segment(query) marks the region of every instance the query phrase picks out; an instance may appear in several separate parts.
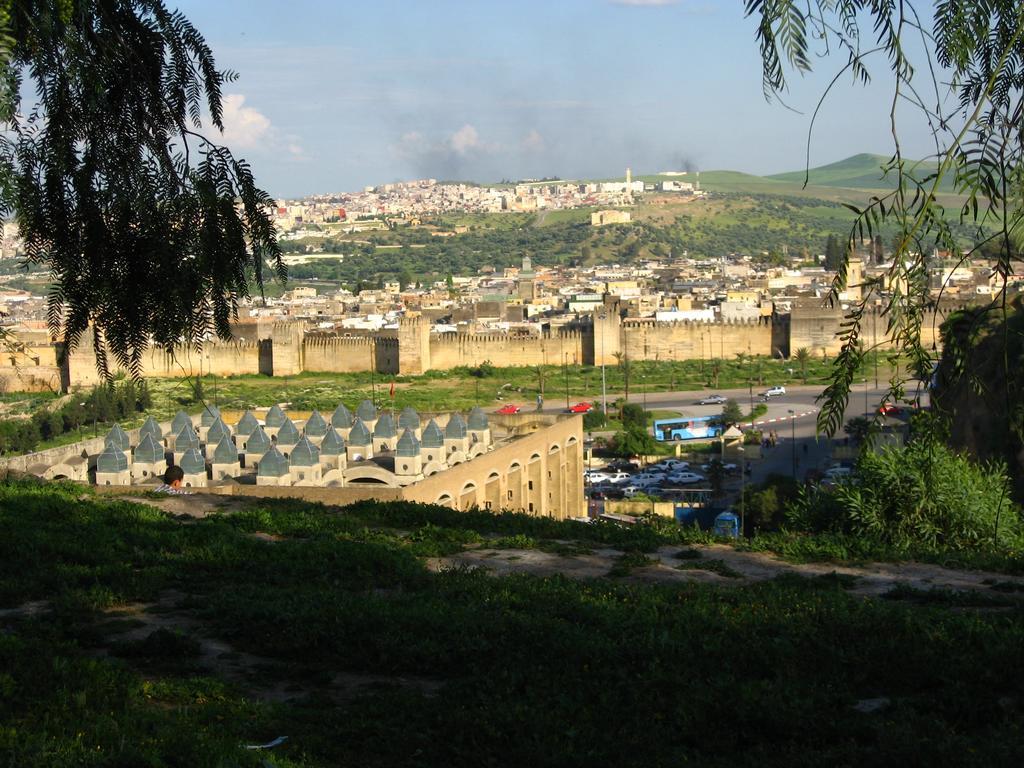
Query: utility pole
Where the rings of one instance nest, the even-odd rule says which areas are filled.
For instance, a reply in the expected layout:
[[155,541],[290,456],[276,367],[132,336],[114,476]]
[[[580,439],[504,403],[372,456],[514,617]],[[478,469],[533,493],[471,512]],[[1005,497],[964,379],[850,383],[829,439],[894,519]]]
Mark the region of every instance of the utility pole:
[[607,403],[605,355],[604,340],[604,321],[607,317],[607,312],[606,310],[597,317],[602,321],[601,326],[601,341],[600,345],[601,357],[602,396],[602,403],[603,413],[606,419],[608,414]]

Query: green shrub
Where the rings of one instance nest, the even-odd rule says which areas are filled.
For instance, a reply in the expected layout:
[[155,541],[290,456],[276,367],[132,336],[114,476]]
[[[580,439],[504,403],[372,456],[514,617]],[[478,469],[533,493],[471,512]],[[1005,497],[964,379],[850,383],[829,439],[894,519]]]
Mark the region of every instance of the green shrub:
[[917,442],[902,448],[889,448],[877,453],[867,453],[861,458],[855,479],[841,484],[831,492],[817,489],[803,491],[788,511],[788,524],[798,529],[815,532],[847,533],[900,548],[919,546],[935,549],[972,550],[988,546],[1007,547],[1020,543],[1021,525],[1019,510],[1011,501],[1005,466],[997,463],[980,465],[940,444]]

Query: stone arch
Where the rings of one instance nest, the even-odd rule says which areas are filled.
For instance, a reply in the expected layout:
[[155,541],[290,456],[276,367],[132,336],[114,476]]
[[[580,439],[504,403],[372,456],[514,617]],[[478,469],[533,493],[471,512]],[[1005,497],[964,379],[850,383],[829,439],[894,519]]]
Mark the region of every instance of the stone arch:
[[423,472],[424,477],[430,476],[442,471],[446,468],[444,464],[436,461],[431,461],[424,465]]
[[478,506],[478,489],[476,483],[472,481],[468,481],[463,486],[459,496],[459,502],[458,507],[463,510]]
[[375,482],[384,484],[390,487],[396,487],[397,483],[394,474],[373,463],[350,467],[343,472],[343,477],[346,484],[362,482]]
[[501,474],[496,471],[491,471],[486,479],[484,488],[483,499],[483,504],[485,508],[496,511],[503,507],[503,486]]
[[450,494],[446,493],[442,493],[435,502],[435,504],[448,507],[450,508],[454,508],[454,501]]
[[525,508],[523,491],[524,481],[524,473],[522,464],[518,461],[514,461],[510,464],[506,474],[507,487],[502,502],[502,508],[520,510]]
[[469,460],[483,454],[486,452],[486,448],[483,442],[476,442],[471,445],[469,452]]
[[450,467],[467,461],[468,459],[465,453],[457,449],[447,456],[447,462]]

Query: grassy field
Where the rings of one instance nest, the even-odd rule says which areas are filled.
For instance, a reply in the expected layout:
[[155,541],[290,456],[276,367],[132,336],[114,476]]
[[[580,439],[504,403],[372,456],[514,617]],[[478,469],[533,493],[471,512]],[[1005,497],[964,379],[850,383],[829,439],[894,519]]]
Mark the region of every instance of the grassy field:
[[[863,599],[847,593],[850,579],[786,576],[747,586],[643,583],[628,578],[658,545],[696,545],[707,539],[674,526],[589,526],[511,515],[460,513],[428,506],[363,504],[338,511],[293,502],[257,503],[224,515],[184,521],[139,504],[93,497],[74,486],[3,483],[0,494],[0,761],[17,766],[258,766],[378,766],[494,765],[627,766],[1016,765],[1023,748],[1024,614],[1012,595],[984,600],[906,590],[887,599]],[[586,580],[522,575],[496,576],[461,568],[432,572],[425,559],[461,551],[486,539],[495,546],[581,554],[603,546],[622,552],[609,577]],[[269,753],[242,749],[281,736],[288,740]],[[704,567],[736,580],[725,564],[710,559]]]
[[[148,412],[159,420],[169,420],[179,409],[197,413],[206,402],[228,410],[243,410],[278,403],[290,403],[290,408],[301,411],[316,408],[329,415],[341,401],[351,408],[364,399],[374,399],[382,407],[412,407],[424,412],[467,410],[478,404],[486,407],[512,403],[531,409],[542,386],[547,406],[602,401],[601,367],[569,366],[567,391],[565,369],[555,365],[538,367],[481,368],[482,376],[473,375],[475,369],[459,368],[448,371],[433,371],[421,376],[396,376],[394,401],[389,395],[392,378],[368,373],[337,374],[305,373],[291,377],[240,376],[221,378],[210,376],[202,378],[202,399],[195,399],[194,379],[147,379],[154,404]],[[805,383],[799,367],[791,361],[763,358],[734,359],[694,361],[637,361],[630,364],[630,402],[642,403],[645,393],[742,388],[753,382],[754,393],[768,386]],[[7,393],[3,405],[11,415],[26,414],[53,396]],[[604,368],[609,404],[625,392],[625,371],[617,364]],[[40,444],[39,449],[74,442],[93,433],[103,435],[112,424],[98,423]],[[816,357],[808,363],[806,384],[824,385],[831,369],[831,362]],[[879,362],[880,381],[888,380],[888,364],[884,359]],[[126,428],[141,426],[143,414],[121,423]]]

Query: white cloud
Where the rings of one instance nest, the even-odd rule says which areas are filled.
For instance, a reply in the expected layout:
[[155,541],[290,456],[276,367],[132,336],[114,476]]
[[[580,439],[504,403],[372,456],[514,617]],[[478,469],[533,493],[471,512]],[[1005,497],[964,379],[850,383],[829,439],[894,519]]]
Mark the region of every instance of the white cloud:
[[460,155],[465,155],[472,151],[479,151],[485,149],[486,145],[481,141],[477,129],[472,125],[466,124],[460,128],[450,137],[449,142],[452,150]]
[[546,143],[542,135],[535,129],[531,129],[521,141],[520,145],[523,150],[529,152],[542,152],[546,147]]
[[206,132],[212,141],[226,145],[236,152],[274,153],[295,161],[305,161],[309,158],[299,138],[293,135],[285,135],[276,127],[268,117],[258,110],[246,105],[246,96],[242,94],[227,94],[222,98],[224,133]]
[[223,120],[224,128],[223,141],[234,148],[243,150],[259,148],[264,146],[272,131],[271,120],[254,108],[244,106],[246,97],[241,94],[228,94],[223,97]]

